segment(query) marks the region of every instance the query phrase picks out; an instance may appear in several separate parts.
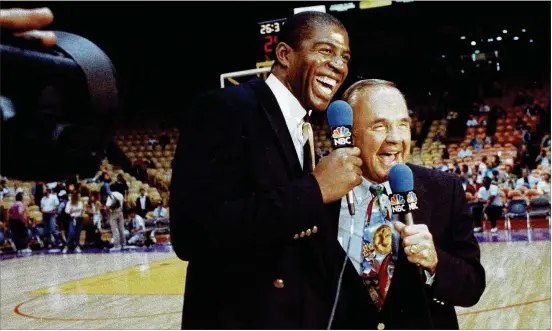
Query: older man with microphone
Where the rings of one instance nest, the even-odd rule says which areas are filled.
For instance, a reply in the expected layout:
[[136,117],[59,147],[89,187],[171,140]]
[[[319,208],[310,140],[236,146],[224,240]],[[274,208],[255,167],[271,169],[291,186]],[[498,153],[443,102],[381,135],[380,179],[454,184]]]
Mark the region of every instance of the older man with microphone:
[[343,197],[337,236],[342,247],[345,260],[332,328],[361,329],[459,329],[454,306],[472,306],[478,302],[485,288],[485,273],[480,261],[480,250],[472,230],[472,219],[466,207],[466,201],[460,180],[456,176],[405,163],[408,159],[411,145],[410,120],[405,98],[393,83],[381,80],[364,80],[351,85],[342,98],[352,107],[354,145],[361,149],[363,182],[352,191],[356,212],[351,216],[349,202]]

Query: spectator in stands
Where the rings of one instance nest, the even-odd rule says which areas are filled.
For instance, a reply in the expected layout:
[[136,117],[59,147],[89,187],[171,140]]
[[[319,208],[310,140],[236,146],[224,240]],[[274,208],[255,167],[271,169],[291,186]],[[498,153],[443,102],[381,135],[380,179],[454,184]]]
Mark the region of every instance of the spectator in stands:
[[469,180],[472,174],[471,168],[466,164],[462,164],[461,169],[461,174],[465,174]]
[[100,171],[98,171],[96,175],[92,180],[92,182],[101,183],[105,182],[104,181],[104,178],[105,174],[108,174],[108,170],[106,167],[102,167]]
[[497,232],[496,220],[502,215],[503,202],[500,196],[498,187],[492,183],[492,179],[485,177],[483,181],[483,186],[479,188],[477,195],[478,201],[482,204],[472,209],[476,223],[476,227],[474,228],[474,232],[480,232],[482,227],[482,212],[484,212],[491,223],[492,228],[491,231],[493,233]]
[[536,159],[535,161],[537,165],[540,165],[544,167],[549,167],[550,165],[550,151],[544,150],[544,148]]
[[484,140],[484,144],[487,145],[491,145],[493,142],[491,137],[490,136],[486,136]]
[[522,177],[517,180],[515,188],[517,189],[522,187],[526,187],[530,189],[535,188],[536,185],[538,181],[534,176],[530,175],[530,171],[527,167],[522,170]]
[[67,240],[69,236],[69,223],[71,218],[69,214],[66,213],[66,208],[69,199],[66,191],[62,190],[58,195],[59,203],[57,210],[57,222],[63,235],[65,238],[65,245],[67,245]]
[[477,137],[473,137],[474,138],[470,141],[470,145],[476,150],[474,151],[478,151],[482,149],[481,143]]
[[155,146],[158,142],[158,141],[155,135],[150,135],[148,142],[152,147],[156,147]]
[[135,210],[131,210],[129,214],[129,219],[131,220],[130,239],[128,240],[128,244],[132,245],[136,243],[142,244],[144,243],[145,221],[141,216],[137,214]]
[[112,193],[110,185],[111,181],[111,179],[108,173],[104,173],[102,179],[103,182],[101,187],[100,189],[101,201],[104,205],[107,199],[108,195]]
[[488,159],[486,163],[486,169],[484,173],[483,174],[484,177],[488,177],[492,179],[496,179],[495,176],[498,172],[498,170],[494,167],[494,163],[490,160]]
[[466,122],[466,126],[469,127],[477,127],[478,125],[478,123],[474,115],[470,115],[468,121]]
[[61,242],[60,234],[58,232],[56,228],[56,221],[57,209],[60,203],[57,195],[53,193],[50,189],[47,189],[44,196],[41,201],[40,208],[43,216],[42,220],[44,225],[44,231],[45,237],[44,244],[45,248],[49,248],[51,244],[51,236],[53,236],[55,241],[55,246],[60,246]]
[[[101,221],[102,217],[100,212],[102,208],[101,204],[99,200],[99,192],[95,191],[90,192],[89,199],[85,210],[89,217],[92,222],[92,227],[91,231],[87,232],[87,237],[86,242],[98,247],[101,242],[101,232],[102,234]],[[89,233],[90,233],[91,238],[89,238]]]
[[22,188],[21,188],[17,182],[15,182],[14,185],[14,192],[13,194],[14,196],[19,193],[24,193]]
[[30,253],[32,252],[28,245],[30,237],[29,238],[28,223],[28,217],[27,210],[23,202],[23,192],[18,192],[15,197],[15,203],[13,203],[8,212],[9,217],[9,221],[8,221],[15,247],[18,253]]
[[541,147],[541,149],[546,148],[550,148],[551,146],[551,135],[550,133],[546,133],[543,138],[540,145]]
[[117,191],[122,193],[125,198],[127,197],[129,191],[129,187],[122,174],[118,174],[117,176],[117,180],[113,183],[110,186],[111,191]]
[[483,114],[484,113],[488,113],[490,111],[490,107],[489,106],[485,104],[481,104],[480,109],[479,107],[479,112]]
[[68,252],[69,247],[75,247],[74,250],[77,253],[81,253],[80,242],[80,234],[82,230],[83,216],[84,207],[82,202],[79,198],[79,192],[75,191],[71,194],[71,200],[66,204],[65,212],[70,216],[69,227],[69,235],[67,239],[67,245],[64,247],[63,252],[64,254]]
[[522,116],[517,116],[517,119],[515,125],[516,130],[521,130],[523,129],[525,125],[525,121],[523,120]]
[[151,199],[147,196],[144,188],[140,188],[140,195],[136,200],[135,205],[136,203],[137,213],[142,217],[146,217],[146,215],[151,209],[152,211],[152,204]]
[[37,206],[39,204],[42,199],[42,198],[44,195],[44,183],[40,181],[39,180],[32,188],[32,195],[34,199],[34,202]]
[[462,144],[461,147],[462,147],[458,152],[458,157],[462,159],[467,158],[465,157],[470,157],[473,155],[471,149],[468,148],[466,144]]
[[483,156],[480,163],[479,162],[478,169],[478,173],[484,176],[485,176],[486,173],[488,168],[487,165],[488,160],[487,156]]
[[157,203],[157,207],[154,209],[153,213],[153,217],[158,218],[168,217],[167,216],[167,212],[166,208],[164,208],[162,200],[159,200]]
[[68,184],[67,187],[67,191],[68,195],[72,195],[73,192],[76,192],[76,188],[75,184]]
[[6,179],[5,181],[4,179],[0,181],[0,198],[2,199],[6,196],[8,196],[10,192],[8,186],[7,188]]
[[481,186],[481,184],[477,182],[478,176],[477,174],[474,174],[470,177],[468,185],[467,184],[466,189],[474,194],[478,191]]
[[551,177],[550,173],[544,173],[543,178],[542,180],[538,182],[537,186],[537,190],[539,194],[545,196],[550,199],[551,187]]
[[56,194],[57,195],[63,190],[67,191],[67,189],[65,183],[61,182],[57,182],[56,185],[52,191],[52,193]]
[[531,146],[531,127],[528,125],[524,125],[522,136],[523,144],[527,145],[528,147]]
[[528,146],[524,144],[520,144],[522,145],[518,148],[518,158],[514,165],[513,172],[515,174],[518,176],[521,176],[522,169],[526,168],[531,166],[532,164],[531,156],[528,149]]
[[492,156],[492,161],[491,159],[492,167],[494,168],[498,168],[502,163],[502,162],[499,155],[497,154]]
[[124,198],[121,192],[117,191],[112,191],[108,196],[106,200],[105,207],[109,221],[112,234],[113,244],[111,251],[120,251],[125,244],[125,239],[123,210]]
[[503,183],[507,182],[511,174],[512,170],[512,166],[510,165],[506,165],[503,170],[499,172],[498,176],[496,176],[496,179],[500,187]]
[[461,174],[460,176],[462,180],[462,186],[465,192],[468,192],[472,194],[473,195],[477,192],[476,188],[471,184],[469,179],[468,175],[464,173],[465,174]]

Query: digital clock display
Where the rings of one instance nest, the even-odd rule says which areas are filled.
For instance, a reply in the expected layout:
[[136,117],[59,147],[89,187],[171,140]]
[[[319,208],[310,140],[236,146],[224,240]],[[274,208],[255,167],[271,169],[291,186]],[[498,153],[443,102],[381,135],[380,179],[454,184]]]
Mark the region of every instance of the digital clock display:
[[265,23],[260,25],[260,34],[263,35],[274,33],[278,33],[280,30],[281,24],[283,23],[277,22],[273,22],[271,23]]
[[269,21],[259,22],[258,25],[259,33],[261,37],[261,43],[262,47],[263,55],[265,61],[272,60],[272,53],[274,48],[278,42],[278,34],[287,19],[283,18]]

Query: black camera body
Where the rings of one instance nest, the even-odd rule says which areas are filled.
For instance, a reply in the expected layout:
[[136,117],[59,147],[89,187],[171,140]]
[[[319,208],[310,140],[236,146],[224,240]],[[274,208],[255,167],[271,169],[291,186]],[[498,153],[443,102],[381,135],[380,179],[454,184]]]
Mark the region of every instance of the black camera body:
[[57,45],[46,50],[37,43],[14,37],[2,30],[2,38],[0,42],[0,95],[1,145],[0,174],[14,179],[52,181],[62,180],[78,174],[81,178],[92,177],[97,172],[113,133],[121,103],[116,72],[109,58],[100,48],[85,38],[65,32],[56,31]]

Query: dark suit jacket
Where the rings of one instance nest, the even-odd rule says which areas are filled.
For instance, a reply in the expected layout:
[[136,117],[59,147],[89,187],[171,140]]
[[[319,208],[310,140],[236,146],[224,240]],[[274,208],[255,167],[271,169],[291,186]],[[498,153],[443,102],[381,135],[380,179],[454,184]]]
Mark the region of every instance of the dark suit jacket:
[[[189,261],[186,278],[182,328],[196,329],[325,329],[330,315],[344,252],[337,240],[337,231],[340,202],[324,205],[317,182],[311,174],[303,174],[284,119],[274,95],[262,80],[254,80],[241,85],[210,92],[198,98],[189,110],[180,127],[180,139],[174,161],[171,189],[171,238],[174,250],[180,259]],[[471,224],[453,224],[447,220],[440,231],[449,233],[448,238],[443,238],[442,265],[437,271],[444,278],[453,273],[451,284],[443,281],[442,299],[449,304],[476,303],[482,290],[482,277],[477,259],[479,251],[471,233]],[[350,262],[334,325],[338,327],[356,326],[367,329],[376,328],[379,316],[360,284],[360,279],[351,272]],[[448,201],[449,210],[427,207],[424,215],[427,219],[450,218],[463,208]],[[391,288],[401,292],[410,283],[406,280]],[[451,256],[459,251],[473,259],[467,261]],[[396,277],[406,278],[410,275],[406,266],[404,272],[396,271]],[[421,305],[406,308],[407,313]],[[451,306],[441,308],[450,314]],[[452,192],[453,179],[447,181]],[[450,233],[460,229],[459,237]],[[352,305],[360,302],[364,307]],[[469,243],[459,242],[465,238]],[[456,271],[442,271],[449,268]]]
[[140,195],[136,200],[135,202],[137,210],[139,215],[143,217],[148,212],[151,210],[153,210],[151,199],[147,195],[145,201],[145,205],[146,209],[142,209],[140,201]]
[[[414,223],[427,225],[433,237],[439,259],[433,286],[424,285],[426,279],[425,275],[420,275],[416,266],[408,262],[404,250],[400,251],[399,258],[384,307],[381,312],[377,313],[353,265],[348,261],[343,278],[341,294],[333,328],[342,329],[360,329],[368,328],[360,316],[371,314],[375,315],[378,324],[382,323],[386,329],[458,329],[458,322],[454,306],[473,306],[478,302],[485,288],[485,272],[480,262],[480,253],[479,246],[473,234],[473,221],[468,209],[460,179],[455,175],[414,165],[408,164],[414,175],[414,190],[417,196],[419,209],[412,212]],[[345,254],[342,249],[334,259],[343,261]],[[327,240],[337,237],[337,229]],[[336,274],[341,270],[333,269]]]

